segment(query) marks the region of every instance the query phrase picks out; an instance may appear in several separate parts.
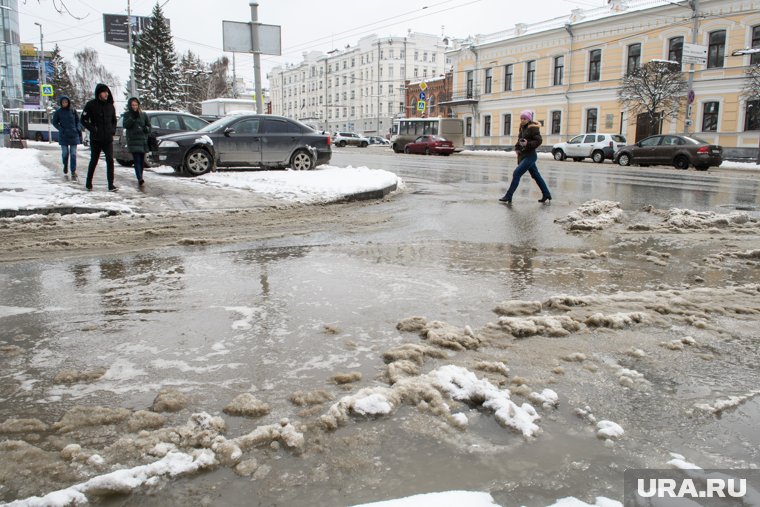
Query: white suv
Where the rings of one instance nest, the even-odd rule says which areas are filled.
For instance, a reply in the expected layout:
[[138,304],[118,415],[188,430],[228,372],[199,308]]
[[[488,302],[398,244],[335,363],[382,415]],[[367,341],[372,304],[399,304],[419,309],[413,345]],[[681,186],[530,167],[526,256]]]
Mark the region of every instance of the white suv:
[[601,163],[606,159],[613,159],[614,152],[626,145],[626,138],[618,134],[608,134],[593,133],[579,135],[566,142],[554,144],[551,150],[555,160],[561,161],[570,158],[575,161],[580,161],[586,158],[591,158],[594,162]]
[[344,147],[348,145],[358,146],[363,148],[369,146],[369,139],[352,132],[335,132],[333,136],[332,143],[339,147]]

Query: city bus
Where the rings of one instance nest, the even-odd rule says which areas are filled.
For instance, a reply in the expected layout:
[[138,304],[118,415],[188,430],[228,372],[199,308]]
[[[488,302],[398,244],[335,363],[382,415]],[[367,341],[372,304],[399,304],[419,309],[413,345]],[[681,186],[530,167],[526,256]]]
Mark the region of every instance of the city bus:
[[[9,125],[17,125],[21,130],[23,139],[39,141],[48,141],[49,132],[48,129],[48,112],[43,109],[8,109],[7,112]],[[54,127],[50,126],[50,135],[53,141],[58,142],[58,131]],[[52,112],[50,118],[52,121]]]
[[464,120],[459,118],[402,118],[393,121],[391,144],[395,153],[402,153],[406,144],[412,142],[418,137],[422,135],[438,135],[452,142],[455,148],[455,152],[461,152],[464,148]]

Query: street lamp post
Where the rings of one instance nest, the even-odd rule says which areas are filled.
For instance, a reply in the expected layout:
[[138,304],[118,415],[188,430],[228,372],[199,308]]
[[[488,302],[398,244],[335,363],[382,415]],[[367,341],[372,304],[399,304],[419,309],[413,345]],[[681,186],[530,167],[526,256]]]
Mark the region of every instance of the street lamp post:
[[[4,101],[6,95],[6,84],[5,80],[6,76],[6,71],[8,64],[7,41],[4,40],[0,41],[3,45],[2,49],[3,53],[3,60],[4,64],[0,70],[0,147],[5,147],[5,127],[4,120],[5,116]],[[5,11],[11,11],[10,7],[0,4],[0,29],[2,30],[3,38],[6,33]]]
[[45,110],[48,122],[48,143],[52,143],[52,137],[50,117],[50,110],[49,112],[47,102],[43,94],[42,86],[46,84],[46,71],[44,57],[43,34],[41,23],[35,22],[33,23],[39,27],[40,35],[40,51],[39,74],[39,85],[40,109]]

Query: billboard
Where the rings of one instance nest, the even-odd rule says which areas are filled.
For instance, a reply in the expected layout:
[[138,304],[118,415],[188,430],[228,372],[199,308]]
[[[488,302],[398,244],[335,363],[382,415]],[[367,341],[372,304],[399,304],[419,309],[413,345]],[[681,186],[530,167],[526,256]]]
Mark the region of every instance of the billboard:
[[[104,32],[104,42],[124,49],[128,49],[129,33],[127,27],[127,15],[103,14]],[[133,36],[139,36],[143,31],[149,27],[152,19],[151,17],[137,16],[130,16],[130,22]],[[167,19],[167,25],[170,20]]]
[[[39,53],[36,47],[32,44],[20,44],[21,64],[21,71],[24,102],[25,107],[39,107],[40,103],[39,62]],[[45,51],[44,55],[46,75],[46,81],[51,82],[54,75],[54,68],[51,60],[52,56],[52,52]]]

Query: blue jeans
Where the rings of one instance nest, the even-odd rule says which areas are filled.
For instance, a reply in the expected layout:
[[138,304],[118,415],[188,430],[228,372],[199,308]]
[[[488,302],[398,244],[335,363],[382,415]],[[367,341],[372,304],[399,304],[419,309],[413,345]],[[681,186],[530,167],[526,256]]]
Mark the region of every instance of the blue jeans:
[[143,153],[133,153],[134,168],[136,177],[139,183],[143,179],[144,160],[145,154]]
[[72,173],[76,173],[76,159],[77,145],[61,145],[62,161],[64,170],[70,169]]
[[517,188],[521,178],[525,172],[529,172],[531,176],[536,182],[542,193],[542,197],[552,197],[546,184],[538,170],[536,163],[537,159],[537,153],[532,153],[523,158],[514,171],[511,183],[505,195],[506,198],[511,200],[513,195]]

